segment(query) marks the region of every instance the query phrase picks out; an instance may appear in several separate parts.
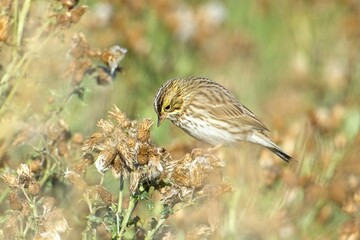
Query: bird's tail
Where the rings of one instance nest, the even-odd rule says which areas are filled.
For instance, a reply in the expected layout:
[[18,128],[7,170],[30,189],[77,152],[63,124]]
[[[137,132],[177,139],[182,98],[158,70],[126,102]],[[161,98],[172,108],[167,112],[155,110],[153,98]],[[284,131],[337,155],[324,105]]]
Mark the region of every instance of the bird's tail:
[[282,159],[287,162],[289,162],[292,158],[291,156],[286,153],[279,147],[275,145],[276,146],[275,148],[271,147],[267,147],[267,148]]
[[261,132],[254,132],[248,136],[248,140],[251,142],[262,145],[271,151],[285,161],[288,162],[293,158],[289,155],[272,141],[272,140],[263,133]]

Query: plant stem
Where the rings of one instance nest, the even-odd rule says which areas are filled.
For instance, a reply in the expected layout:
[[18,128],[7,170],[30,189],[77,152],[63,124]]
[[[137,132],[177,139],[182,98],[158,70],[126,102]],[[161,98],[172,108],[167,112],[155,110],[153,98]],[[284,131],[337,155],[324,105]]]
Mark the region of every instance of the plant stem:
[[149,240],[153,239],[154,235],[159,229],[165,221],[167,219],[165,218],[161,217],[163,218],[160,218],[160,219],[155,227],[146,234],[145,240]]
[[129,205],[121,225],[120,233],[118,234],[117,239],[122,239],[122,236],[125,231],[125,229],[128,223],[133,211],[135,207],[137,202],[137,198],[132,196],[131,195]]
[[25,0],[19,16],[17,30],[16,46],[19,48],[20,47],[23,34],[25,24],[27,15],[30,7],[31,1],[32,0]]
[[116,215],[117,223],[117,236],[120,236],[120,219],[122,211],[123,192],[124,184],[123,177],[122,175],[120,176],[119,187],[118,202]]

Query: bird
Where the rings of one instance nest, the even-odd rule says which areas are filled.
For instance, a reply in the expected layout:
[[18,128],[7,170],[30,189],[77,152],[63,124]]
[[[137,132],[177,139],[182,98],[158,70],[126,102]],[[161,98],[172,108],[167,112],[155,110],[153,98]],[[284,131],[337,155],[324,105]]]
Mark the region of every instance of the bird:
[[272,141],[265,133],[269,130],[257,116],[245,106],[239,102],[229,90],[220,84],[214,81],[204,77],[178,77],[166,81],[158,91],[154,100],[154,108],[158,118],[157,124],[158,128],[166,118],[188,134],[196,139],[209,144],[215,147],[232,144],[244,141],[260,145],[268,149],[288,163],[293,158]]

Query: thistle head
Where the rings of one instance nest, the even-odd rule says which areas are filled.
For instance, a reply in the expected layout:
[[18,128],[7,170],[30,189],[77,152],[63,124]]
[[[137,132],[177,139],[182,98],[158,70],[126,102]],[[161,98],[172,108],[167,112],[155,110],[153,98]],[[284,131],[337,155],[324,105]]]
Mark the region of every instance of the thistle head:
[[154,102],[154,107],[158,117],[158,121],[157,125],[160,126],[162,122],[166,119],[175,120],[182,112],[183,107],[184,103],[184,97],[181,84],[179,84],[180,79],[172,79],[167,82],[161,87],[156,95]]

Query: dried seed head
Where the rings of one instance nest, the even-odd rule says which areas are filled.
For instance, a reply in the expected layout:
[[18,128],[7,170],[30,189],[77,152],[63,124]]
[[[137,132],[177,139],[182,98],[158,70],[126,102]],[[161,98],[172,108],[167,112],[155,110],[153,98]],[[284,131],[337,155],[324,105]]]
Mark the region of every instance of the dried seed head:
[[71,134],[70,133],[68,124],[63,120],[59,120],[56,124],[50,126],[47,130],[47,135],[49,139],[53,141],[68,140]]
[[118,177],[122,175],[126,178],[127,178],[128,174],[128,172],[125,167],[123,163],[119,157],[116,157],[114,161],[112,167],[113,172],[116,177]]
[[54,208],[56,200],[54,199],[56,198],[50,197],[45,197],[41,199],[44,214],[48,213],[49,212]]
[[86,153],[85,155],[84,153],[83,159],[78,162],[72,167],[73,171],[74,171],[79,174],[85,173],[87,169],[90,165],[94,163],[94,158],[92,154],[88,153]]
[[77,5],[78,1],[79,0],[60,0],[62,5],[68,9],[72,9],[73,8]]
[[100,67],[96,69],[97,73],[96,81],[98,85],[107,85],[112,84],[113,81],[115,77],[115,75],[112,75],[107,68]]
[[139,171],[135,171],[130,173],[130,192],[133,194],[135,194],[138,188],[140,180],[141,180],[142,175]]
[[16,193],[17,192],[11,191],[9,194],[8,198],[10,203],[10,208],[13,210],[21,210],[22,208],[22,202],[26,201],[25,200],[20,198]]
[[214,170],[215,167],[219,167],[223,166],[223,162],[215,156],[205,153],[204,150],[198,149],[194,149],[191,154],[186,154],[183,160],[174,161],[175,165],[171,178],[180,186],[198,188],[204,185],[204,181],[210,172]]
[[11,216],[7,220],[4,227],[3,231],[5,239],[18,239],[20,235],[20,234],[19,230],[17,226],[19,225],[17,221],[17,216],[15,215]]
[[121,161],[127,166],[131,169],[134,169],[134,162],[133,162],[136,158],[136,151],[137,149],[129,147],[129,143],[124,140],[122,140],[116,146],[116,150],[118,151]]
[[[95,132],[88,140],[86,140],[82,149],[84,151],[92,151],[99,148],[99,143],[103,142],[104,140],[105,139],[103,134],[99,132]],[[100,150],[102,150],[101,148],[100,146]]]
[[23,201],[22,205],[21,216],[24,217],[29,217],[32,213],[32,209],[27,201]]
[[64,175],[65,175],[65,179],[68,179],[75,187],[77,189],[81,192],[82,192],[89,187],[88,186],[84,179],[80,177],[80,175],[73,171],[69,170],[67,170]]
[[109,117],[111,117],[116,120],[116,121],[121,128],[126,129],[130,127],[131,123],[132,122],[128,119],[127,119],[126,115],[122,112],[114,105],[112,109],[109,112]]
[[206,196],[217,197],[221,196],[226,193],[233,192],[234,190],[233,186],[231,184],[227,183],[223,183],[219,185],[205,185],[201,190],[197,192],[197,196]]
[[111,76],[115,71],[115,70],[119,68],[119,64],[124,58],[128,50],[117,45],[114,46],[113,45],[110,49],[103,51],[100,57],[102,61],[103,61],[109,66]]
[[102,199],[104,203],[109,204],[113,203],[113,197],[111,193],[107,191],[104,187],[100,185],[97,185],[95,186],[97,194],[99,194],[100,198]]
[[77,33],[79,34],[75,34],[72,38],[72,43],[70,53],[75,59],[79,59],[87,56],[87,54],[90,50],[90,47],[84,34],[82,33]]
[[161,174],[165,173],[164,172],[164,169],[163,164],[169,161],[170,156],[169,154],[165,155],[161,153],[159,155],[158,148],[150,148],[148,154],[149,161],[148,161],[146,173],[149,180],[152,180],[157,178],[161,178]]
[[[97,155],[96,166],[101,173],[108,169],[112,169],[116,176],[130,177],[130,191],[133,195],[138,191],[139,185],[144,182],[155,182],[164,181],[170,184],[165,187],[164,196],[164,201],[175,203],[184,199],[192,199],[195,195],[194,193],[202,191],[203,194],[210,195],[211,191],[204,188],[208,175],[214,173],[215,169],[224,166],[224,163],[217,157],[201,149],[195,149],[183,159],[177,160],[172,160],[171,155],[162,148],[154,147],[150,141],[150,128],[153,123],[150,119],[146,119],[139,121],[130,121],[115,105],[109,113],[109,120],[100,120],[98,123],[99,131],[86,141],[83,149]],[[220,187],[211,190],[216,193],[221,192],[226,192],[230,188]]]
[[206,225],[203,224],[196,227],[186,234],[186,239],[190,240],[207,239],[211,236],[213,232],[212,233],[212,228]]
[[109,148],[101,152],[103,153],[99,155],[95,162],[95,165],[97,169],[100,173],[104,173],[113,163],[118,153],[117,153],[116,149],[112,148]]
[[74,133],[73,137],[72,138],[73,143],[75,143],[77,145],[83,145],[84,143],[84,138],[82,134],[80,133]]
[[19,184],[18,178],[13,175],[9,173],[3,173],[1,176],[2,180],[3,179],[5,183],[6,184],[11,188],[16,188],[20,185]]
[[101,120],[98,121],[97,125],[102,131],[102,133],[108,135],[114,132],[115,128],[112,122],[101,119]]
[[67,141],[61,140],[62,141],[58,142],[57,147],[57,149],[56,149],[59,156],[64,156],[68,155],[69,151],[69,149]]
[[360,225],[358,221],[350,220],[346,222],[342,225],[342,226],[339,233],[339,239],[346,239],[350,240],[355,239],[359,239],[360,235]]
[[143,119],[138,125],[137,137],[140,142],[147,142],[150,138],[150,127],[152,126],[153,122],[151,119]]
[[33,196],[37,196],[39,194],[40,190],[40,186],[38,182],[34,180],[33,180],[29,183],[28,190],[29,194]]
[[137,161],[140,165],[144,165],[148,163],[149,157],[148,151],[149,151],[148,147],[150,146],[143,144],[141,144],[139,151],[139,153],[137,155]]
[[33,173],[38,172],[40,169],[41,171],[42,165],[42,163],[40,159],[36,159],[32,161],[29,164],[30,171]]
[[31,180],[31,173],[29,168],[26,164],[22,164],[17,168],[18,178],[19,184],[23,185],[26,189],[27,188]]
[[55,207],[50,211],[45,213],[42,218],[39,224],[40,226],[40,236],[46,239],[61,239],[59,233],[62,233],[66,231],[69,227],[67,222],[61,209]]
[[20,164],[20,165],[17,169],[17,173],[20,177],[22,175],[26,176],[31,177],[30,174],[31,174],[30,171],[29,167],[25,164]]
[[86,11],[88,7],[86,6],[80,6],[73,8],[68,11],[61,13],[60,13],[56,15],[57,25],[66,28],[71,26],[71,25],[76,23],[80,21],[81,18]]
[[74,8],[70,10],[70,24],[74,24],[79,22],[81,18],[87,10],[88,8],[88,7],[84,5],[82,6],[81,6]]

